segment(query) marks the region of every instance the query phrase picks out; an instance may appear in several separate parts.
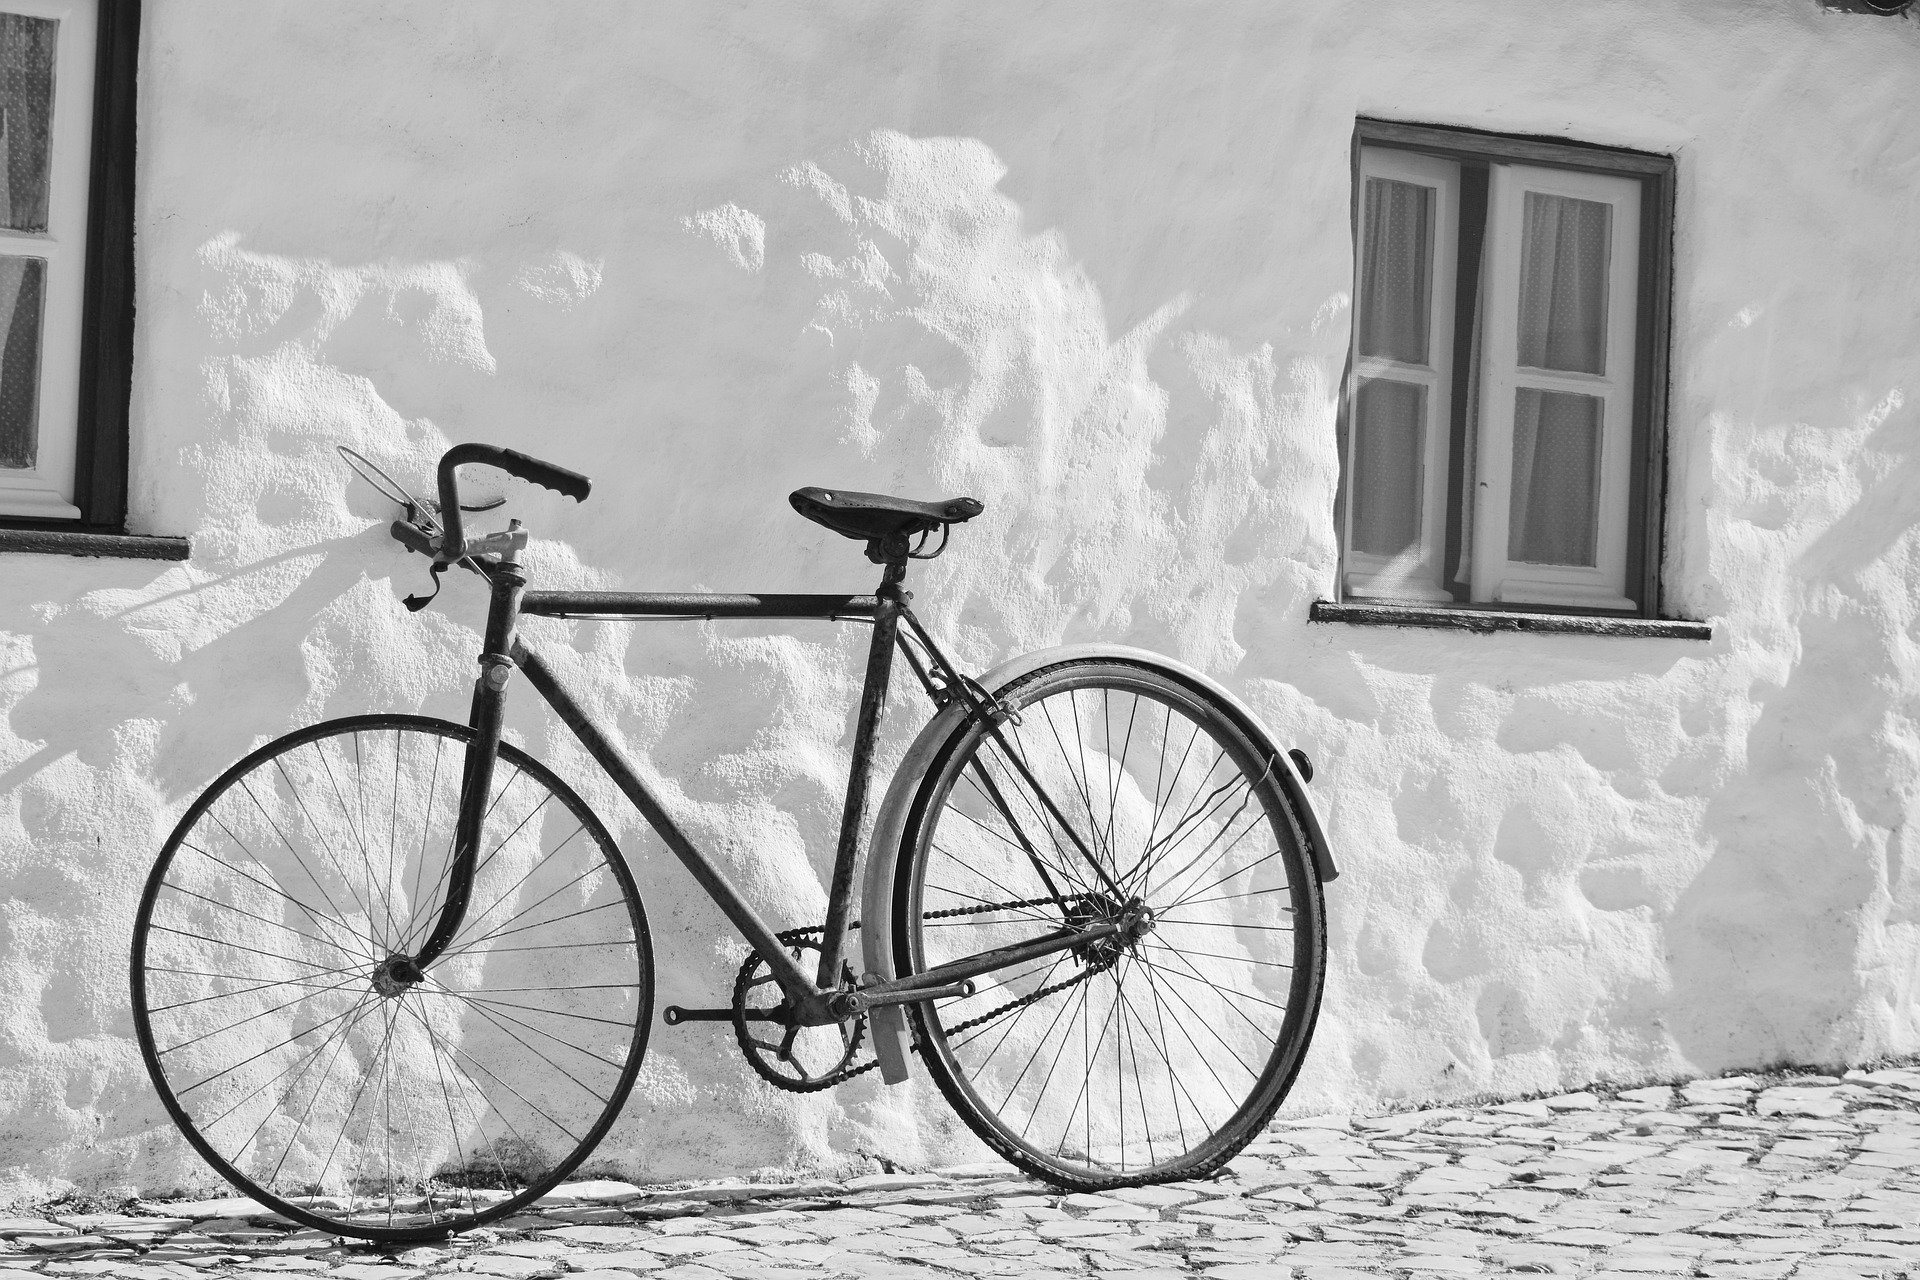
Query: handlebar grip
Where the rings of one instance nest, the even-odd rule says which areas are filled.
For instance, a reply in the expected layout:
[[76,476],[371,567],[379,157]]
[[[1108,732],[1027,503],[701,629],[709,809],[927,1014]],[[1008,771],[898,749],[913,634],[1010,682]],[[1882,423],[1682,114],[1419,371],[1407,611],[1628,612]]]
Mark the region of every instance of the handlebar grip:
[[468,463],[491,465],[512,475],[554,490],[577,501],[583,501],[589,495],[591,484],[587,477],[503,447],[478,443],[464,443],[453,447],[443,454],[438,467],[438,484],[441,501],[440,517],[444,532],[436,558],[445,561],[458,559],[465,544],[456,474],[457,468]]
[[391,536],[410,551],[432,556],[436,553],[432,537],[417,526],[405,521],[395,520],[390,529]]
[[581,503],[590,495],[591,483],[589,478],[579,473],[531,457],[510,449],[502,449],[499,467],[518,477],[551,489]]
[[455,446],[442,457],[441,470],[443,476],[450,476],[454,468],[469,463],[491,465],[510,474],[551,489],[577,501],[584,501],[589,495],[592,483],[586,476],[507,448],[479,443],[468,443]]

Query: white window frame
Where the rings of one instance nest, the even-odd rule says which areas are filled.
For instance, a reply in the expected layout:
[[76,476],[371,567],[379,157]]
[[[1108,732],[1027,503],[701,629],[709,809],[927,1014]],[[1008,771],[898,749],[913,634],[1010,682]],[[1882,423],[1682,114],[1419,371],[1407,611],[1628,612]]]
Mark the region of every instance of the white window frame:
[[[1417,540],[1410,551],[1391,557],[1350,550],[1345,570],[1345,588],[1351,596],[1450,602],[1453,596],[1441,586],[1441,563],[1447,507],[1447,469],[1452,401],[1456,263],[1458,239],[1459,169],[1453,162],[1402,151],[1369,148],[1361,158],[1361,181],[1381,179],[1425,187],[1432,191],[1427,363],[1416,365],[1358,353],[1358,336],[1365,329],[1359,288],[1355,289],[1355,352],[1348,398],[1355,405],[1363,383],[1379,380],[1420,386],[1426,390],[1420,491],[1422,507]],[[1346,475],[1357,475],[1360,462],[1359,431],[1349,430]],[[1344,503],[1343,545],[1352,549],[1354,502]],[[1356,280],[1364,277],[1365,262],[1356,261]]]
[[[1634,180],[1607,175],[1515,165],[1496,165],[1491,172],[1484,268],[1488,278],[1473,513],[1472,594],[1473,601],[1630,610],[1626,579],[1639,264],[1640,188]],[[1529,191],[1590,201],[1612,206],[1603,374],[1589,374],[1532,368],[1518,365],[1518,324],[1524,200]],[[1508,560],[1516,393],[1523,388],[1594,396],[1603,402],[1595,566],[1551,565]]]
[[38,257],[46,260],[37,403],[36,465],[31,469],[0,468],[0,516],[77,521],[84,514],[74,500],[79,440],[81,354],[88,243],[89,184],[94,134],[93,119],[99,15],[97,1],[0,0],[1,11],[60,21],[56,47],[50,160],[48,227],[43,234],[0,229],[0,254]]

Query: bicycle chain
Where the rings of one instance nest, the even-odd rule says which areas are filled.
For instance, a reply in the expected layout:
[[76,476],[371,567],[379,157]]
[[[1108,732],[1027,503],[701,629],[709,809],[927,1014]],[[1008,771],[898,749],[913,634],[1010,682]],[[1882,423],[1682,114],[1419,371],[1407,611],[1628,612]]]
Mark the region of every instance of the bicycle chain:
[[[1074,976],[1003,1004],[976,1017],[946,1029],[949,1036],[958,1034],[1076,985],[1112,967],[1116,960],[1109,958],[1083,970]],[[1086,895],[1052,895],[1040,898],[959,908],[923,913],[923,919],[936,919],[1046,905],[1066,905],[1087,896]],[[826,1078],[817,1088],[837,1085],[877,1068],[881,1062],[876,1058]],[[800,939],[824,934],[824,927],[801,927],[777,935],[786,942],[791,934]],[[912,1052],[923,1052],[923,1047],[917,1039],[910,1046]],[[859,928],[861,923],[856,920],[848,924],[849,933]]]

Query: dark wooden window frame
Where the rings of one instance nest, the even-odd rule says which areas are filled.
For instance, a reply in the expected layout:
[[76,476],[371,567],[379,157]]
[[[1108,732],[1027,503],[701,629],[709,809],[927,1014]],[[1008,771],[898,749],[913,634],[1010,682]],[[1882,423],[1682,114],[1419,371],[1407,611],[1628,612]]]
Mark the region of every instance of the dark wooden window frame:
[[136,128],[136,81],[142,0],[101,0],[98,18],[82,312],[74,503],[83,513],[77,521],[0,516],[0,550],[171,559],[186,557],[186,539],[126,536],[130,407],[134,321],[134,188]]
[[[1664,546],[1665,478],[1676,166],[1672,156],[1546,137],[1499,134],[1466,128],[1418,124],[1362,117],[1356,121],[1351,148],[1352,232],[1356,255],[1361,241],[1361,153],[1367,147],[1406,150],[1475,166],[1511,162],[1637,179],[1641,184],[1640,269],[1632,441],[1627,584],[1641,608],[1625,611],[1459,602],[1452,606],[1403,607],[1371,600],[1362,605],[1344,601],[1344,566],[1340,575],[1340,601],[1315,605],[1314,620],[1384,622],[1399,612],[1422,615],[1413,625],[1447,625],[1443,619],[1457,613],[1471,630],[1473,615],[1512,614],[1627,619],[1665,619],[1660,577]],[[1466,378],[1455,376],[1449,461],[1456,478],[1463,459],[1466,410]],[[1474,290],[1456,288],[1455,368],[1469,358]],[[1461,217],[1459,263],[1481,260],[1483,223]],[[1456,560],[1461,537],[1458,483],[1451,483],[1446,533],[1446,563]],[[1352,351],[1339,408],[1339,441],[1345,465]],[[1335,511],[1336,526],[1342,528],[1346,478],[1343,474]],[[1474,184],[1463,180],[1463,201]]]

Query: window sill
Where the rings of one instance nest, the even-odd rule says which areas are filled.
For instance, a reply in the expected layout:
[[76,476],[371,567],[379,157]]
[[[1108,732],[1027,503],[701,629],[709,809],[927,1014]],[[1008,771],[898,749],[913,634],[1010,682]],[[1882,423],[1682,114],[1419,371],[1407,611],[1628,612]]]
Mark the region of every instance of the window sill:
[[0,528],[0,554],[13,553],[183,561],[189,558],[189,540],[184,537],[149,536],[82,530],[39,528]]
[[1698,640],[1712,639],[1711,624],[1682,620],[1634,618],[1599,615],[1540,614],[1495,610],[1347,603],[1320,600],[1312,603],[1309,620],[1317,622],[1341,622],[1364,625],[1446,628],[1482,632],[1558,632],[1589,635]]

